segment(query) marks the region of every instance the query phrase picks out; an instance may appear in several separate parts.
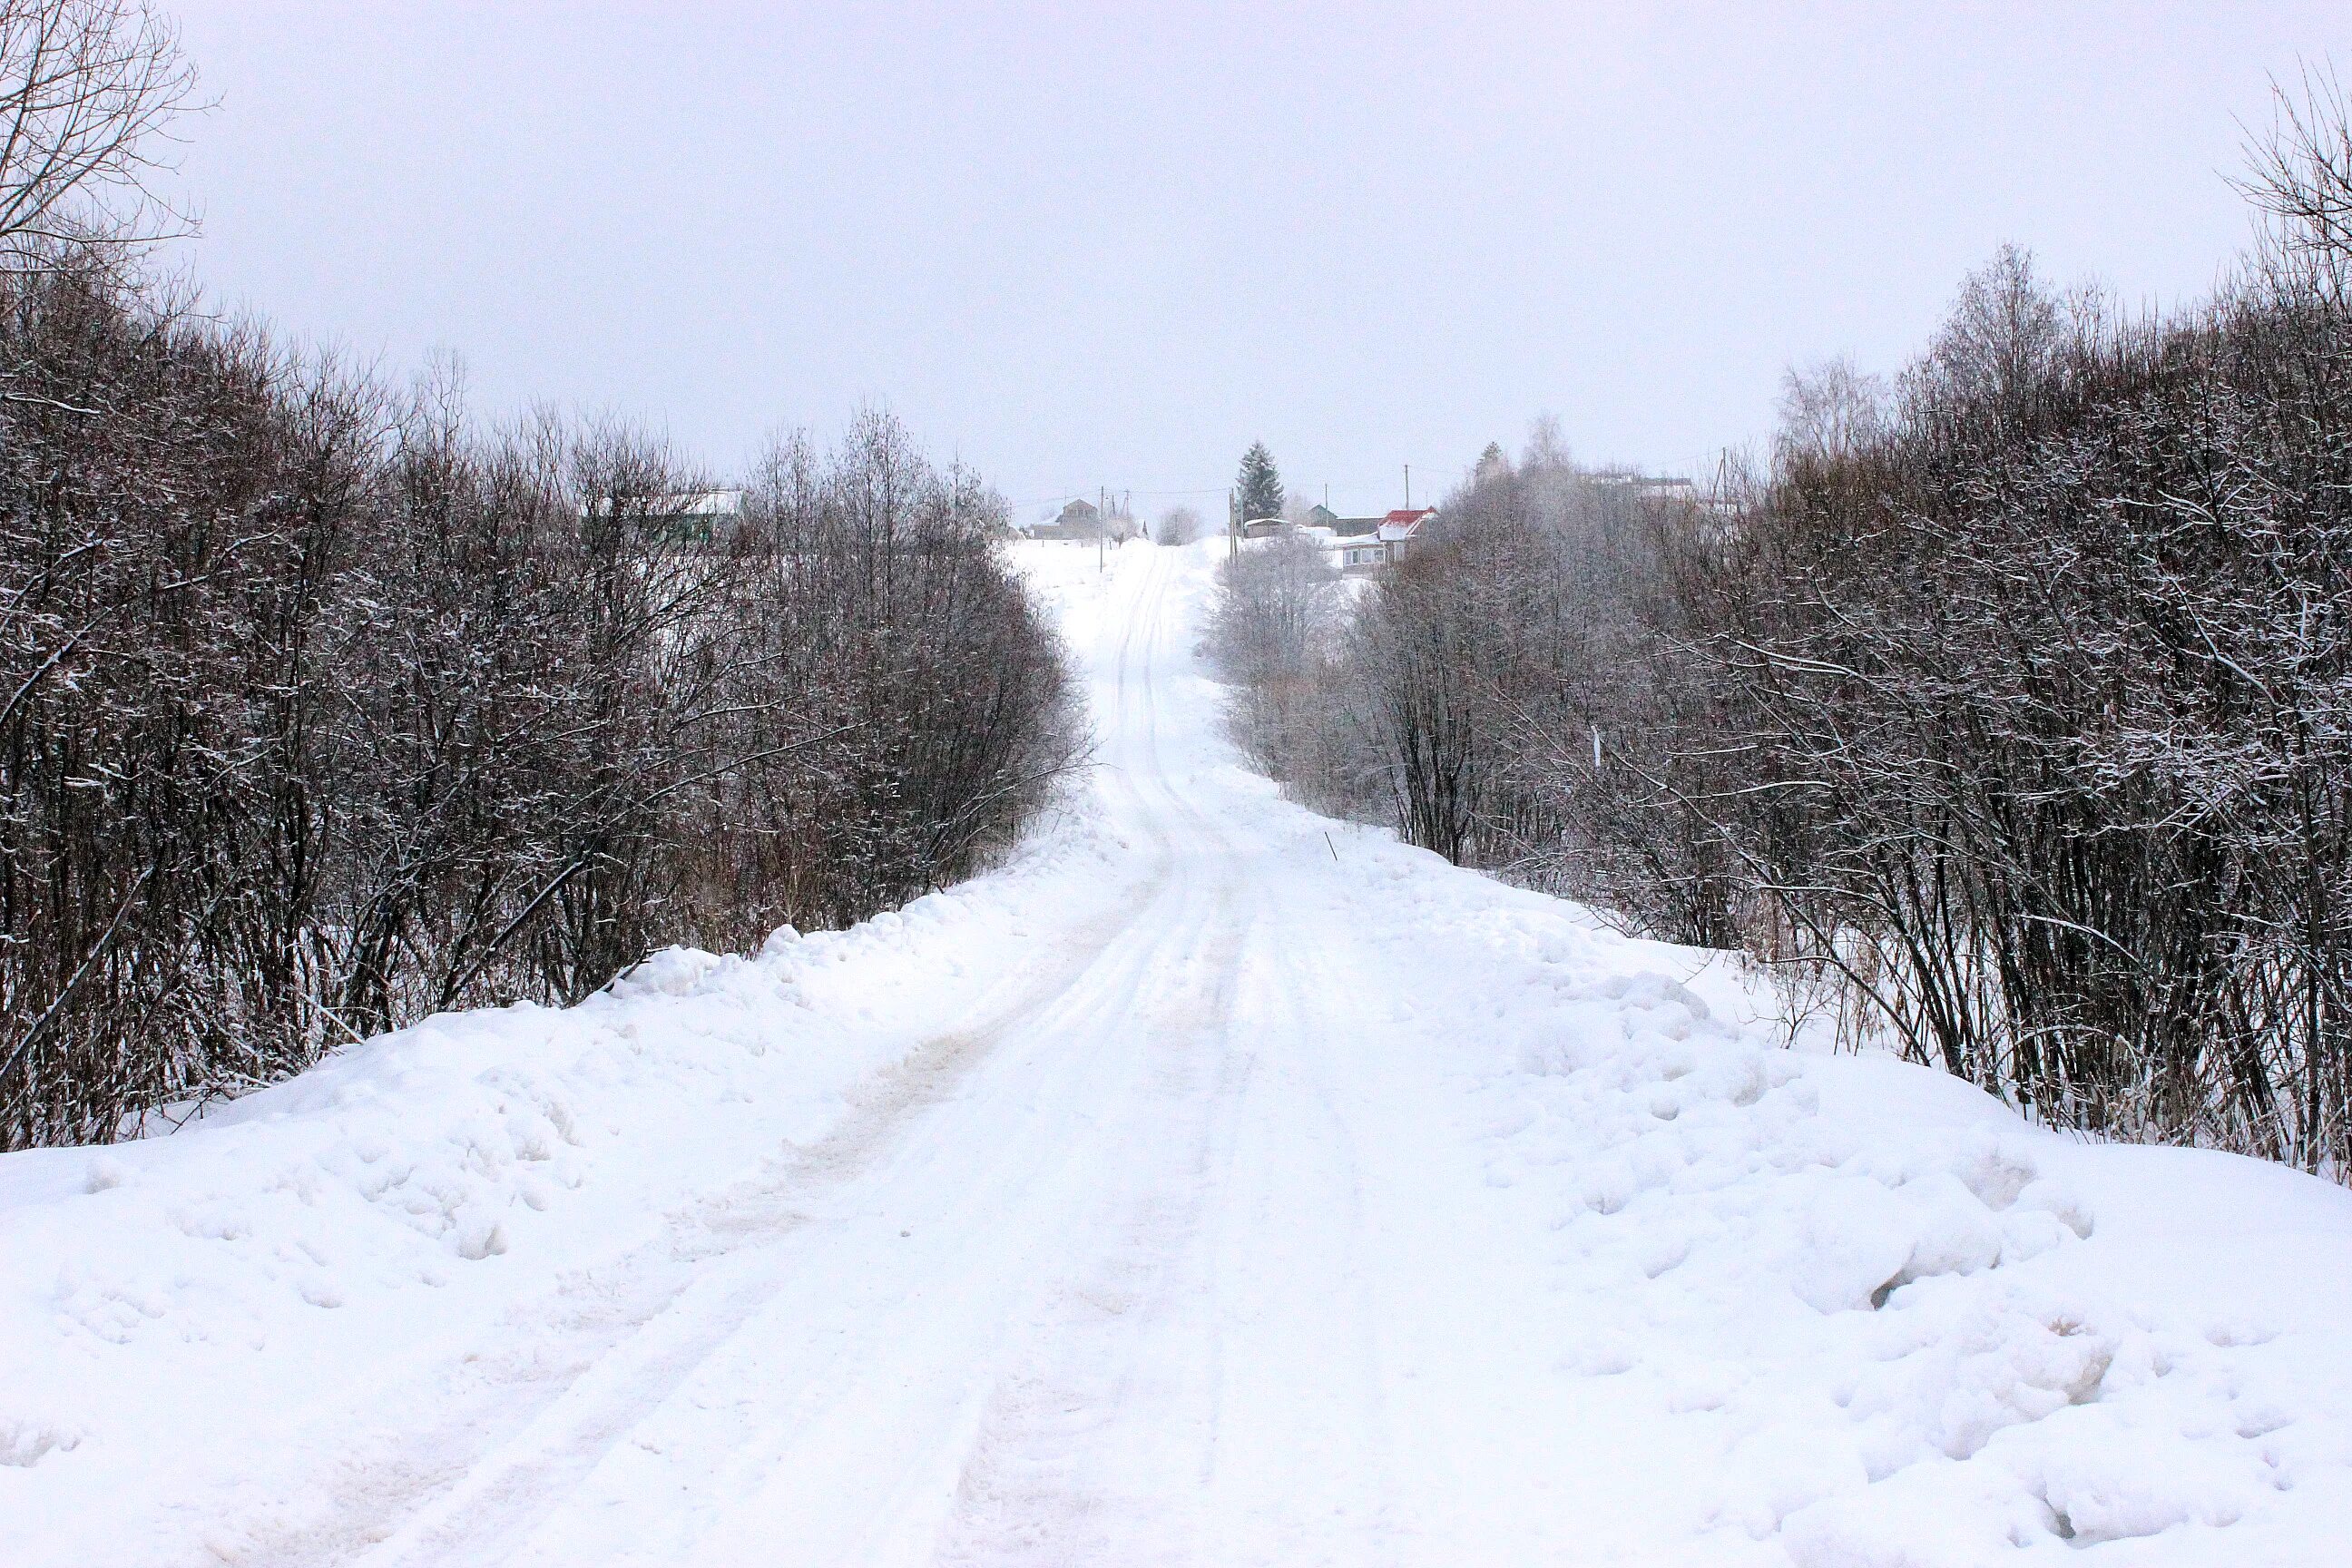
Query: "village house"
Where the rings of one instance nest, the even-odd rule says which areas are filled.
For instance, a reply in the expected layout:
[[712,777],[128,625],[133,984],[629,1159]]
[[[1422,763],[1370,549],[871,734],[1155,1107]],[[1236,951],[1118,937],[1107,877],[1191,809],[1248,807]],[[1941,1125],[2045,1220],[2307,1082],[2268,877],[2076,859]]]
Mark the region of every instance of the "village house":
[[1388,550],[1388,560],[1392,563],[1402,559],[1420,543],[1424,536],[1423,531],[1438,515],[1435,508],[1392,510],[1381,520],[1375,531],[1375,536]]
[[1423,527],[1437,516],[1435,509],[1398,509],[1378,518],[1341,518],[1311,530],[1342,572],[1362,574],[1382,569],[1401,560],[1423,537]]
[[1076,541],[1093,542],[1104,536],[1103,514],[1095,504],[1080,499],[1068,501],[1055,519],[1032,524],[1025,531],[1030,539],[1044,541]]
[[1345,518],[1319,505],[1310,509],[1304,522],[1294,523],[1281,519],[1254,519],[1242,525],[1241,534],[1245,540],[1295,535],[1321,548],[1342,572],[1360,574],[1382,569],[1401,560],[1423,539],[1425,527],[1437,517],[1436,508],[1398,509],[1379,516]]
[[730,536],[742,517],[745,493],[740,488],[652,495],[604,497],[582,505],[583,518],[612,516],[617,503],[620,517],[630,525],[641,543],[660,548],[683,549],[713,544]]
[[1652,476],[1633,472],[1604,472],[1591,475],[1591,481],[1598,489],[1617,490],[1641,501],[1679,502],[1696,505],[1702,497],[1691,479],[1676,476]]
[[1387,547],[1372,533],[1334,538],[1332,548],[1335,562],[1343,572],[1360,573],[1371,571],[1386,563]]

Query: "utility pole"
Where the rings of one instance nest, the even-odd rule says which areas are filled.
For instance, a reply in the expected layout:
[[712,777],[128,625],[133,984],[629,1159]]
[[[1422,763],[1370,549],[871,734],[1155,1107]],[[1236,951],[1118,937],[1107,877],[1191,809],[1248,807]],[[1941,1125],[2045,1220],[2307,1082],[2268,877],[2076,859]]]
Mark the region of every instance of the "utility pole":
[[1412,509],[1410,467],[1408,463],[1403,466],[1405,508],[1408,511]]
[[1098,561],[1098,574],[1107,571],[1107,542],[1108,525],[1107,504],[1107,488],[1098,487],[1097,530]]
[[1229,560],[1236,559],[1239,534],[1238,505],[1235,489],[1228,489],[1228,523]]

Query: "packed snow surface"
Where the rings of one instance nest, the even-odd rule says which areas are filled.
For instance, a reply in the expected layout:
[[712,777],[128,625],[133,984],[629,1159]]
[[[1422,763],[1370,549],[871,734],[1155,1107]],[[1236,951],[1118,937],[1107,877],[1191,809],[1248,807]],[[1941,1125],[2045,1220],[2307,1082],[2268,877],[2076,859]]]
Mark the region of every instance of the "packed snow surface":
[[667,952],[583,1006],[451,1015],[346,1051],[307,1076],[130,1146],[0,1157],[0,1563],[68,1568],[104,1564],[1677,1563],[1926,1568],[1983,1563],[2250,1564],[2352,1563],[2352,1192],[2218,1153],[2086,1145],[2033,1130],[1972,1089],[1917,1067],[1788,1050],[1758,991],[1726,957],[1622,938],[1575,906],[1515,890],[1288,804],[1234,760],[1193,647],[1219,545],[1021,548],[1091,682],[1100,764],[1007,868],[841,934],[780,934],[751,957]]

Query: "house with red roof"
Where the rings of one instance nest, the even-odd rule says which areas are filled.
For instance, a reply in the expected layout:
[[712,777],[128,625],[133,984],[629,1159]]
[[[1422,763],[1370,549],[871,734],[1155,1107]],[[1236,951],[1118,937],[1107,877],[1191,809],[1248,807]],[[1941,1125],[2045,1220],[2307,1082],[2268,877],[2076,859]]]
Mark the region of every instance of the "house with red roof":
[[1392,563],[1405,557],[1424,536],[1424,529],[1437,515],[1435,508],[1393,510],[1387,513],[1379,525],[1376,537],[1385,549],[1384,563]]
[[1346,573],[1375,572],[1400,560],[1423,535],[1423,528],[1437,516],[1435,509],[1399,509],[1378,518],[1338,519],[1340,527],[1323,526],[1302,530],[1331,553],[1335,564]]

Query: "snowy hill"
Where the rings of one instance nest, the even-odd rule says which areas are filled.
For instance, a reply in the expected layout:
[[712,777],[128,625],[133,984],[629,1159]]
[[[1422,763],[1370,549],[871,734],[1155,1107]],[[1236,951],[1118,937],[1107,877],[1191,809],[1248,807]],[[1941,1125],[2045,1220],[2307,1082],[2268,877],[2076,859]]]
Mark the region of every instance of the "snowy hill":
[[1590,915],[1288,805],[1234,760],[1192,650],[1219,542],[1184,549],[1016,546],[1090,679],[1101,763],[1012,866],[843,933],[779,937],[746,959],[672,952],[584,1006],[453,1015],[347,1051],[314,1072],[137,1145],[0,1156],[0,1563],[1669,1563],[1909,1568],[1993,1563],[2329,1563],[2352,1538],[2352,1192],[2235,1157],[2065,1141],[1923,1068],[1784,1051],[1763,999],[1724,956],[1621,938]]

